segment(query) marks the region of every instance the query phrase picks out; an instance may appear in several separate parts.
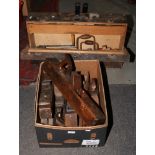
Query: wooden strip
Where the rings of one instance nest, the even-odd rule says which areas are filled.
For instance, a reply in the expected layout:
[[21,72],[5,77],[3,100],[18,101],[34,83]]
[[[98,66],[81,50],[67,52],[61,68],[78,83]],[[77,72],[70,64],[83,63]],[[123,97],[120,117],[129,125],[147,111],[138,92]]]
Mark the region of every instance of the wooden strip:
[[30,47],[32,48],[36,47],[35,41],[34,34],[28,34],[28,38]]
[[122,67],[124,63],[125,62],[104,62],[105,67],[108,68],[122,68]]
[[113,54],[122,55],[127,54],[126,49],[122,50],[104,50],[106,51],[92,50],[94,51],[86,50],[82,51],[80,50],[64,49],[57,49],[41,48],[29,48],[28,51],[30,53],[59,53],[57,54],[62,53],[69,53],[84,54],[91,54],[102,55],[106,55],[104,54],[109,55]]
[[74,113],[65,113],[65,126],[68,127],[74,127],[78,125],[77,120],[77,113],[73,112]]
[[[85,53],[78,54],[80,53],[73,53],[70,51],[67,53],[71,54],[74,60],[82,59],[85,60],[89,59],[92,60],[97,59],[104,62],[104,63],[108,62],[110,63],[105,64],[106,67],[115,68],[120,68],[122,67],[124,62],[129,62],[130,60],[130,55],[127,51],[126,49],[122,50],[119,50],[119,52],[108,53],[110,52],[108,51],[104,53],[100,54],[93,53],[95,54],[89,52],[84,54]],[[45,52],[31,52],[33,53],[28,52],[29,47],[26,47],[26,48],[22,50],[20,54],[20,58],[23,60],[44,60],[48,58],[56,58],[61,59],[65,56],[64,55],[63,53],[57,53],[57,51],[49,52],[51,53]]]
[[97,26],[91,25],[93,26],[87,25],[66,25],[68,24],[61,25],[55,24],[57,25],[51,24],[27,24],[27,27],[28,33],[46,33],[61,34],[65,33],[66,34],[84,34],[101,35],[101,34],[108,35],[124,35],[126,28],[125,30],[125,26],[121,25],[115,26]]
[[[109,55],[105,54],[105,55],[87,54],[78,54],[70,53],[72,56],[74,60],[79,60],[77,59],[85,60],[89,60],[87,59],[92,60],[97,59],[104,62],[129,62],[130,58],[130,57],[129,53],[128,55],[115,55],[117,54]],[[25,52],[27,53],[21,52],[21,59],[26,60],[46,60],[48,58],[56,58],[61,59],[65,56],[63,54],[59,53],[31,53]]]
[[58,24],[61,25],[61,24],[65,25],[63,24],[68,25],[91,25],[89,26],[93,25],[100,26],[98,25],[102,26],[100,25],[105,26],[109,25],[114,26],[119,26],[128,25],[125,23],[116,23],[108,22],[110,23],[106,22],[99,22],[101,21],[97,22],[83,22],[77,21],[79,22],[67,21],[68,22],[64,21],[26,21],[26,23],[31,24]]
[[120,39],[121,37],[119,45],[119,49],[122,49],[124,46],[126,37],[127,29],[127,24],[125,28],[125,33],[122,35],[121,35]]

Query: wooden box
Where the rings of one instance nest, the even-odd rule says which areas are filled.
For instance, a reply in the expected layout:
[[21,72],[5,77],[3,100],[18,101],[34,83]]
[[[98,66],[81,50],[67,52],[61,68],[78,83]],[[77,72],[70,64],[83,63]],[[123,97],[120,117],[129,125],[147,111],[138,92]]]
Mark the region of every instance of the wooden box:
[[[103,53],[102,46],[106,45],[112,49],[110,50],[116,50],[116,52],[124,49],[124,44],[127,28],[127,24],[123,23],[98,23],[94,22],[94,23],[89,22],[85,23],[81,22],[41,22],[27,21],[27,27],[29,42],[30,47],[29,51],[31,52],[39,50],[43,50],[42,52],[51,51],[51,53],[54,49],[56,51],[64,50],[77,51],[82,52],[77,47],[77,38],[80,36],[84,34],[88,34],[94,36],[96,41],[99,45],[99,51]],[[85,47],[84,51],[87,51]],[[65,47],[66,45],[66,49],[64,49]],[[44,47],[48,47],[46,48],[44,49]],[[98,49],[94,49],[92,50],[96,50]],[[91,40],[93,39],[92,37]]]
[[[28,46],[25,52],[24,50],[22,55],[24,58],[39,59],[45,59],[51,57],[61,57],[61,53],[68,53],[72,55],[74,59],[98,59],[105,62],[122,62],[129,61],[129,55],[124,45],[127,29],[127,24],[124,19],[111,16],[109,17],[108,15],[103,18],[93,21],[94,20],[82,21],[73,21],[71,17],[66,19],[53,20],[27,20],[26,24],[27,28],[27,32],[29,41],[29,48]],[[82,35],[86,35],[86,36],[82,38]]]
[[35,125],[38,142],[40,147],[94,147],[103,146],[105,143],[107,137],[108,119],[106,104],[103,82],[101,71],[100,64],[98,60],[75,60],[75,62],[76,70],[82,72],[89,71],[91,77],[97,78],[99,85],[99,95],[101,107],[103,111],[105,114],[106,119],[104,124],[102,125],[93,126],[81,127],[66,127],[58,126],[44,125],[40,123],[40,120],[38,112],[38,98],[40,87],[40,80],[42,67],[42,63],[40,66],[37,83],[35,99]]

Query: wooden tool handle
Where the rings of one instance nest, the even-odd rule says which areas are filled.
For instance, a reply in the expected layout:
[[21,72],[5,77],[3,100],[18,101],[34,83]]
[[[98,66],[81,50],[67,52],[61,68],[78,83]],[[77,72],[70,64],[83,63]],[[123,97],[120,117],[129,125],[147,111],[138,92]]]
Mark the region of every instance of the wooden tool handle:
[[99,46],[97,42],[91,40],[87,40],[85,41],[80,43],[80,50],[83,50],[82,47],[83,44],[89,45],[93,45],[93,50],[98,50],[99,48]]
[[86,39],[84,40],[88,39],[93,38],[94,43],[95,41],[95,36],[88,34],[84,34],[82,35],[78,37],[77,36],[76,45],[79,50],[79,40],[82,39]]
[[93,35],[85,34],[82,35],[76,39],[88,39],[92,37],[95,38]]

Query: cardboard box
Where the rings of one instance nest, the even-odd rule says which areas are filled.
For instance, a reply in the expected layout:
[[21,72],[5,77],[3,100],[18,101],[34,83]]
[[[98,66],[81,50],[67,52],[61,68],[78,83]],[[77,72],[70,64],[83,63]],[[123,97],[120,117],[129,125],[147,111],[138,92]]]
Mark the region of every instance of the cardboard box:
[[101,106],[102,109],[105,114],[106,119],[104,124],[102,125],[93,126],[81,127],[65,127],[57,126],[45,125],[41,124],[39,120],[38,107],[38,98],[40,87],[40,81],[42,66],[43,63],[41,63],[37,82],[35,100],[35,127],[39,145],[41,147],[95,147],[102,146],[105,144],[107,132],[108,122],[108,118],[106,104],[103,82],[101,71],[100,64],[98,60],[76,60],[75,62],[76,70],[81,72],[88,71],[90,72],[90,77],[97,78],[99,85],[99,95]]

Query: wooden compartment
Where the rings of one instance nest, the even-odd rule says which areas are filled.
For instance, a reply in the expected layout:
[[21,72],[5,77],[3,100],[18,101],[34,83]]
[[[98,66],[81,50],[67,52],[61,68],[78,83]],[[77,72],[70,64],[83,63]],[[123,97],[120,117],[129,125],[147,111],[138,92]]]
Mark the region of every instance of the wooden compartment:
[[[127,24],[125,23],[111,23],[89,22],[51,22],[43,21],[45,22],[31,21],[27,21],[27,29],[29,41],[29,52],[37,52],[37,48],[39,50],[45,49],[41,52],[49,52],[62,50],[66,49],[70,51],[70,52],[74,51],[78,51],[80,54],[80,50],[81,49],[77,48],[77,38],[82,35],[87,34],[94,36],[95,40],[99,45],[99,49],[95,50],[104,51],[102,47],[106,45],[108,47],[112,50],[116,50],[116,52],[124,49],[124,44],[127,28]],[[89,47],[82,49],[85,50],[89,49]],[[92,40],[91,38],[89,39],[85,39],[88,40]],[[80,41],[79,44],[81,43]]]
[[[129,62],[130,56],[124,45],[127,29],[127,24],[125,20],[121,20],[121,16],[110,16],[106,15],[102,18],[95,21],[84,21],[86,22],[78,21],[74,21],[70,19],[66,20],[49,20],[49,21],[44,18],[48,16],[41,15],[43,16],[39,21],[35,20],[27,20],[26,24],[29,44],[21,53],[21,59],[44,60],[47,58],[51,58],[56,57],[59,59],[63,53],[67,53],[71,54],[74,59],[97,59],[104,62],[105,64],[108,63],[108,67],[113,66],[111,67],[116,67],[120,66],[121,67],[124,62]],[[84,35],[88,37],[79,38]],[[115,19],[112,22],[111,19]]]
[[81,127],[64,127],[58,126],[44,125],[40,123],[38,113],[38,98],[40,87],[40,79],[41,75],[42,63],[41,63],[37,82],[35,100],[35,124],[36,132],[38,140],[40,147],[86,147],[90,146],[95,147],[102,146],[105,144],[108,125],[108,118],[106,104],[105,95],[104,91],[102,75],[99,61],[97,60],[76,60],[75,62],[76,70],[79,71],[84,72],[89,71],[91,77],[97,78],[99,85],[99,95],[101,107],[103,111],[105,114],[106,119],[104,124],[102,125],[93,126]]

